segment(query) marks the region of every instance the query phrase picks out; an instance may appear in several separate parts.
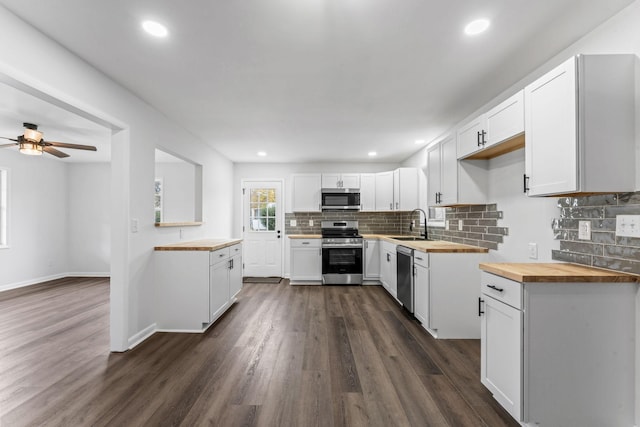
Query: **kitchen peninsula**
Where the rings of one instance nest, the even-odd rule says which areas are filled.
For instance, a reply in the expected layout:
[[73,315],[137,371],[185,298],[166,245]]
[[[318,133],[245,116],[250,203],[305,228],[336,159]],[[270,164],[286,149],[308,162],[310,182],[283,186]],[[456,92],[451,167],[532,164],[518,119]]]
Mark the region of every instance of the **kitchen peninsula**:
[[157,331],[186,332],[203,332],[221,316],[236,300],[236,296],[242,287],[242,239],[207,239],[159,246],[154,247],[156,298]]

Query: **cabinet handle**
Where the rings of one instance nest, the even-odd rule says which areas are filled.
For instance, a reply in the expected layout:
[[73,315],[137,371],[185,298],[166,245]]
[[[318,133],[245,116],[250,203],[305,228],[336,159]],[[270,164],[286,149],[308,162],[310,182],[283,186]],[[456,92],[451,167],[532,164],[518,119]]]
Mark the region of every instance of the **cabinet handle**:
[[388,253],[386,254],[387,262],[390,262],[390,254]]
[[480,296],[478,299],[478,316],[481,317],[484,312],[483,310],[482,312],[482,303],[484,303],[484,299],[483,301]]
[[529,178],[525,173],[523,176],[523,192],[526,193],[529,191],[528,182],[529,184]]
[[486,143],[486,141],[485,137],[487,133],[485,130],[482,130],[481,135],[481,143],[483,147]]
[[311,243],[307,241],[305,241],[300,244],[304,245],[308,245]]
[[481,137],[481,133],[479,130],[477,133],[477,146],[479,147],[481,146],[481,142],[480,137]]
[[422,261],[423,259],[423,258],[415,256],[413,257],[416,259]]
[[487,285],[487,287],[495,290],[499,292],[503,292],[504,290],[503,288],[499,288],[494,285]]
[[393,210],[393,203],[390,203],[390,210]]
[[416,273],[416,268],[417,267],[413,266],[413,272],[412,270],[413,276],[414,277],[415,277],[417,272]]
[[399,202],[396,202],[396,210],[400,209],[399,208]]

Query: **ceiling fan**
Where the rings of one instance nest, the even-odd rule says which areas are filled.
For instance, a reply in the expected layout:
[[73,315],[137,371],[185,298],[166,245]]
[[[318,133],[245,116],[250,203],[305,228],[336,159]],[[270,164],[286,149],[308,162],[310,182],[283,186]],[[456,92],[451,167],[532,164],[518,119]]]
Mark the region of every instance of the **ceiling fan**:
[[97,151],[96,147],[87,145],[72,144],[59,142],[45,141],[42,132],[38,131],[38,126],[31,123],[23,123],[25,130],[23,135],[20,135],[15,138],[1,137],[0,138],[14,141],[14,143],[0,145],[0,148],[15,146],[20,146],[19,151],[24,154],[31,155],[41,155],[44,151],[59,158],[69,157],[69,155],[53,147],[77,149],[93,151]]

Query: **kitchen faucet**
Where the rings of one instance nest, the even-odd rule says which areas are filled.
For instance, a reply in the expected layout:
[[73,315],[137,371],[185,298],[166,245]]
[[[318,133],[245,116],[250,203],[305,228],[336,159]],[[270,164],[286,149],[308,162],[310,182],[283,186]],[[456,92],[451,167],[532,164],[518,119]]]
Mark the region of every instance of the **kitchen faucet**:
[[[422,212],[422,215],[423,213],[425,217],[424,228],[424,236],[425,240],[428,240],[427,227],[427,223],[428,217],[426,213],[423,209],[419,208],[417,208],[412,211],[411,211],[410,215],[414,215],[412,214],[417,211]],[[413,232],[413,221],[411,221],[409,226],[409,230]],[[420,217],[419,220],[420,222]]]

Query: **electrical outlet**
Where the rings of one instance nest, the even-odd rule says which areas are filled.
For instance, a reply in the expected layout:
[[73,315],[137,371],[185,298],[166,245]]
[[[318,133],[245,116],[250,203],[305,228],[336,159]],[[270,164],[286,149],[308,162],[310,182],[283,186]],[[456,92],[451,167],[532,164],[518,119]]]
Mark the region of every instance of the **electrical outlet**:
[[184,236],[184,231],[181,227],[179,230],[179,239],[182,240]]
[[591,240],[591,221],[579,221],[578,238],[578,239],[583,240]]
[[449,220],[445,220],[445,229],[447,230],[451,229],[450,228]]
[[132,219],[131,220],[131,232],[133,233],[137,233],[138,231],[138,219],[134,218]]
[[461,231],[463,230],[463,220],[458,220],[458,230]]
[[640,237],[640,215],[616,215],[616,236],[636,237]]
[[291,220],[290,221],[290,226],[292,227],[296,227],[297,225],[297,220],[293,219]]
[[314,220],[309,220],[309,226],[312,227],[314,226]]
[[528,246],[529,259],[537,259],[538,257],[538,251],[537,244],[535,243],[529,243]]

